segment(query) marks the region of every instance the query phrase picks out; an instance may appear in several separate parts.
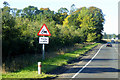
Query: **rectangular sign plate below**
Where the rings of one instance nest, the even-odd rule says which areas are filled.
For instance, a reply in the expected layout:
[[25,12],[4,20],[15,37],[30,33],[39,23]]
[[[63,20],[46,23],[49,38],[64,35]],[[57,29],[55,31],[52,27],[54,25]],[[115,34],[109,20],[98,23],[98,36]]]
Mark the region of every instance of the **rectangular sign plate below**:
[[49,37],[39,37],[39,44],[49,44]]

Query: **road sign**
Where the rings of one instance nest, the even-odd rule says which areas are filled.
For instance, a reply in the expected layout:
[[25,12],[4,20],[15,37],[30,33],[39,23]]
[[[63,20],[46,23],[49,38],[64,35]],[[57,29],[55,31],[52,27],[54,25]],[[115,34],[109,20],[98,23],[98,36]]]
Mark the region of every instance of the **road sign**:
[[39,31],[37,35],[40,36],[51,36],[51,35],[46,25],[47,24],[43,24],[43,25]]
[[49,37],[39,37],[39,44],[49,44]]

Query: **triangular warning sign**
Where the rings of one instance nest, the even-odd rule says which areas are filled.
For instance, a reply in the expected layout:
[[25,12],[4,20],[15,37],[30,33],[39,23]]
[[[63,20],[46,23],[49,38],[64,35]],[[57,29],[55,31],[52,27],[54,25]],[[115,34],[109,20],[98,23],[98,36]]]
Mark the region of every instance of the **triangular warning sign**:
[[43,25],[39,31],[37,35],[40,36],[51,36],[51,35],[46,25],[44,23]]

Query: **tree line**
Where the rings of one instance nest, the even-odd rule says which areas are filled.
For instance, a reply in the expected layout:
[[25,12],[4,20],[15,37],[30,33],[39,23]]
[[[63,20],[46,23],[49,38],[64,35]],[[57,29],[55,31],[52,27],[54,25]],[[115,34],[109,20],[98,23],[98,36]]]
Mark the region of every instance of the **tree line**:
[[116,38],[120,39],[120,34],[116,35],[118,34],[106,34],[104,31],[103,39],[116,39]]
[[34,6],[30,6],[23,8],[25,9],[10,8],[10,7],[9,3],[5,2],[4,3],[3,2],[4,6],[1,10],[2,10],[2,33],[3,59],[5,58],[3,57],[13,56],[28,53],[40,53],[41,51],[41,46],[38,42],[38,38],[37,33],[44,23],[46,24],[51,34],[50,39],[50,43],[47,45],[46,46],[48,50],[51,49],[55,50],[54,49],[66,46],[68,46],[72,45],[76,43],[91,42],[96,42],[101,41],[103,35],[102,34],[104,22],[105,22],[104,15],[101,9],[91,6],[93,7],[86,8],[88,7],[75,8],[75,5],[72,5],[70,11],[66,8],[61,7],[58,11],[59,12],[52,11],[48,8],[42,8],[38,9],[38,8]]

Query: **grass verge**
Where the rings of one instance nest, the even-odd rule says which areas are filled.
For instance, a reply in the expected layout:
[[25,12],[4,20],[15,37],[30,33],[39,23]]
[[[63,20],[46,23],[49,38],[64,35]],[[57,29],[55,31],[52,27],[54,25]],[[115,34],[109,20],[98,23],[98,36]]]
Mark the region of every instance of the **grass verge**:
[[69,64],[67,62],[74,59],[79,57],[81,55],[85,53],[91,49],[92,48],[98,45],[100,43],[93,43],[95,44],[91,44],[77,50],[69,53],[61,54],[63,55],[58,55],[57,57],[46,59],[42,61],[39,62],[42,62],[42,74],[40,75],[38,75],[37,68],[38,67],[37,62],[34,64],[28,67],[26,67],[23,69],[17,72],[11,72],[13,73],[9,72],[2,74],[2,78],[45,78],[50,77],[54,77],[57,75],[46,74],[44,73],[49,72],[55,69],[60,66]]

